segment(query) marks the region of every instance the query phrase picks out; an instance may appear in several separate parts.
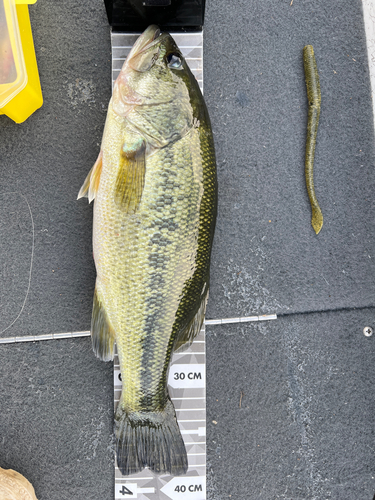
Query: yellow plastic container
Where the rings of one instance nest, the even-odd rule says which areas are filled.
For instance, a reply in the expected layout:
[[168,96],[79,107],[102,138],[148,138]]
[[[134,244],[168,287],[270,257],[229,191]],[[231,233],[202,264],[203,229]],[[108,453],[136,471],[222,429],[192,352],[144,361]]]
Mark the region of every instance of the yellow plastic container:
[[42,106],[43,101],[37,65],[27,4],[35,3],[37,0],[0,0],[0,114],[5,114],[17,123],[22,123],[37,109]]

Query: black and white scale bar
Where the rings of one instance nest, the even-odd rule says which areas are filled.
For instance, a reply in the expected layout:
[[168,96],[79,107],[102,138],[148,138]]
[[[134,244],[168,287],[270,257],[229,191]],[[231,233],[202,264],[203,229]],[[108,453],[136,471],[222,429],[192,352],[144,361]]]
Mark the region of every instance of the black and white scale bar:
[[[181,353],[175,353],[172,358],[168,381],[170,395],[176,410],[177,417],[188,455],[189,468],[186,476],[175,478],[171,476],[155,476],[146,470],[136,475],[122,478],[119,469],[115,468],[115,500],[122,498],[136,498],[144,500],[161,500],[185,498],[192,500],[206,500],[205,482],[206,466],[206,426],[205,415],[206,405],[205,382],[205,333],[204,328],[196,340],[188,349]],[[190,67],[203,91],[203,33],[171,33]],[[124,33],[111,33],[112,53],[112,82],[114,83],[128,54],[139,35]],[[121,392],[119,374],[118,357],[114,359],[114,385],[115,407]]]
[[[174,353],[169,372],[169,392],[174,405],[182,436],[186,447],[189,465],[187,475],[179,478],[179,483],[171,488],[177,478],[168,475],[162,476],[155,476],[147,469],[135,475],[123,477],[117,467],[115,467],[115,498],[132,498],[126,489],[137,495],[133,498],[155,500],[173,498],[195,498],[199,500],[205,500],[206,446],[206,421],[205,417],[206,407],[205,380],[205,332],[203,328],[196,340],[188,349],[181,353]],[[117,353],[114,360],[114,403],[116,408],[121,394],[121,379]],[[189,497],[181,496],[184,491],[189,493]]]

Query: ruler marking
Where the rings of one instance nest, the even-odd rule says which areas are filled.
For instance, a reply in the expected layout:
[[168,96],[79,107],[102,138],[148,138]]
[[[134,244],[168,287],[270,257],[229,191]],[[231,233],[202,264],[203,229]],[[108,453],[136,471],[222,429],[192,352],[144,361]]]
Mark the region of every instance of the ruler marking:
[[[135,477],[129,480],[131,482],[133,482],[135,480],[140,481],[147,480],[151,480],[155,477],[154,476],[150,476],[148,477]],[[126,478],[125,480],[123,476],[122,478],[115,477],[115,481],[126,481]],[[119,470],[117,466],[114,468],[117,470]]]
[[[78,331],[74,332],[66,332],[47,334],[19,336],[3,338],[0,338],[0,344],[24,342],[30,341],[31,342],[46,340],[54,340],[74,338],[87,337],[91,335],[90,331]],[[205,320],[205,325],[213,326],[219,324],[232,324],[259,321],[277,320],[277,314],[271,314],[269,315],[265,315],[245,317],[216,319],[210,320]],[[175,353],[174,355],[185,356],[203,355],[205,352],[186,352]],[[205,343],[205,341],[195,339],[193,344]]]
[[204,442],[185,442],[185,445],[202,445],[202,444],[206,445],[206,441],[202,441]]
[[193,356],[199,355],[203,355],[207,354],[203,351],[203,352],[198,351],[196,352],[193,351],[192,353],[185,353],[187,352],[179,353],[174,353],[174,356],[186,356],[188,355]]
[[171,397],[172,400],[204,400],[207,398],[203,397]]
[[[180,43],[179,47],[181,51],[185,49],[201,49],[202,47],[200,46],[196,47],[198,46],[181,45]],[[112,46],[112,49],[129,50],[129,53],[133,46]],[[118,58],[116,58],[112,57],[112,60],[118,60]]]
[[[25,342],[32,342],[50,340],[56,340],[88,337],[91,335],[90,331],[86,331],[82,332],[76,331],[78,332],[71,332],[50,334],[30,335],[11,337],[0,338],[0,344],[7,344]],[[174,353],[174,356],[186,356],[188,355],[193,356],[206,354],[204,353],[206,352],[194,351],[192,352]],[[207,320],[206,324],[210,326],[218,324],[235,323],[232,321],[222,322],[225,320]],[[273,317],[262,318],[262,321],[277,319],[276,313],[275,315],[268,315]],[[194,343],[198,344],[200,343],[204,345],[205,341],[195,340]],[[247,322],[240,318],[238,319],[242,320],[237,322],[240,323]]]
[[183,420],[179,419],[178,421],[181,423],[184,422],[182,423],[187,423],[202,422],[206,422],[206,419],[189,420]]
[[175,408],[176,411],[197,411],[195,412],[202,411],[206,411],[206,410],[205,406],[204,408],[200,408],[188,409],[179,409]]

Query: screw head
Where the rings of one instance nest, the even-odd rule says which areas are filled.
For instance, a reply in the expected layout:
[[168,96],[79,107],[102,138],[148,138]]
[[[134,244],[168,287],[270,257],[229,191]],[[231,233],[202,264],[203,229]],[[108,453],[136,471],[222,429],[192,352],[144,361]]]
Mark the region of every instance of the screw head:
[[373,329],[370,327],[366,326],[363,330],[364,335],[368,337],[372,336],[373,334]]

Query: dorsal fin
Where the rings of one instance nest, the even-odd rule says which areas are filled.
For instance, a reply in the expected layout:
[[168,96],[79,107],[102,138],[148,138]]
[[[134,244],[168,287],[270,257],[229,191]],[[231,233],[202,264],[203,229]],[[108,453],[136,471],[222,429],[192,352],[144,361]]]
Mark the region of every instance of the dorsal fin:
[[135,213],[139,205],[143,193],[145,174],[145,159],[146,145],[144,139],[139,137],[136,141],[130,144],[124,144],[121,151],[120,162],[115,187],[115,201],[118,206],[127,213]]
[[78,194],[77,200],[83,197],[88,197],[90,204],[95,198],[96,194],[98,190],[102,168],[102,160],[103,154],[101,150],[97,159],[86,178]]

